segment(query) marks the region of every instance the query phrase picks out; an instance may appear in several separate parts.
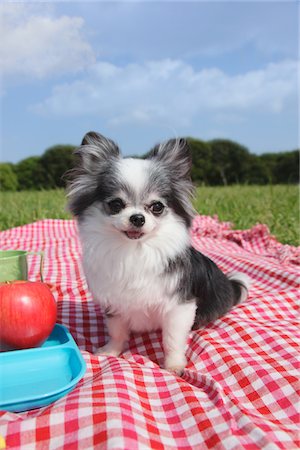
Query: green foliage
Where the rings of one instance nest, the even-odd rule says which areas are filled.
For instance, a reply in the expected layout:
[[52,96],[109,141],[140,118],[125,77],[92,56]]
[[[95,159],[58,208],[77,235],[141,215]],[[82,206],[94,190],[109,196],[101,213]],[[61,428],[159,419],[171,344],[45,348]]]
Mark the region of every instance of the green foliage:
[[195,182],[208,185],[210,184],[210,175],[212,171],[212,155],[211,146],[206,142],[192,138],[188,138],[188,142],[191,150],[193,163],[191,173],[192,178]]
[[237,183],[244,182],[245,177],[250,159],[249,151],[244,147],[239,144],[229,140],[225,140],[217,139],[219,140],[214,140],[209,143],[211,147],[212,170],[209,184],[216,185],[220,184],[227,185]]
[[[207,142],[189,137],[187,139],[191,150],[193,163],[191,173],[194,183],[198,185],[214,186],[240,184],[276,184],[299,183],[299,150],[289,152],[258,155],[251,154],[247,148],[233,141],[224,139],[216,139]],[[66,181],[63,175],[71,169],[74,165],[75,158],[73,154],[74,146],[70,145],[56,145],[46,150],[41,157],[36,156],[27,158],[15,165],[9,164],[4,164],[1,170],[1,185],[3,190],[28,190],[51,189],[65,187]]]
[[246,184],[257,184],[261,185],[268,184],[272,181],[269,174],[268,166],[264,162],[260,156],[254,155],[249,154],[248,164],[244,174],[244,178],[243,182]]
[[18,187],[18,179],[16,174],[13,169],[13,165],[8,163],[0,163],[0,189],[3,191],[16,191]]
[[41,164],[47,173],[46,182],[44,187],[49,189],[58,187],[65,187],[65,183],[63,179],[63,176],[65,172],[73,167],[74,162],[74,158],[73,154],[74,146],[68,145],[56,145],[46,150],[40,159]]
[[266,154],[262,155],[262,159],[269,168],[269,175],[272,180],[277,183],[295,183],[299,182],[299,150],[294,150],[294,151],[282,153],[276,153]]
[[221,139],[206,142],[197,140],[192,138],[188,138],[188,142],[192,152],[193,161],[192,174],[192,178],[195,183],[199,185],[212,185],[210,186],[241,184],[264,184],[299,183],[299,151],[297,150],[291,152],[257,155],[251,154],[247,148],[233,141]]
[[41,163],[40,157],[36,156],[24,159],[15,165],[15,172],[17,176],[19,184],[19,190],[31,190],[42,189],[45,185],[47,177],[47,172]]

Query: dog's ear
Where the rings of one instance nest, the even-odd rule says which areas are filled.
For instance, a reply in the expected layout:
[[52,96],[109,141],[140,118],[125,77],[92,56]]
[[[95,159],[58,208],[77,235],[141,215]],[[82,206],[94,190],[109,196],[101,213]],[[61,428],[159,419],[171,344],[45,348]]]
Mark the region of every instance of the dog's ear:
[[192,159],[190,150],[186,139],[180,138],[176,139],[171,139],[158,145],[149,153],[148,158],[151,159],[155,159],[165,164],[173,173],[174,177],[183,178],[189,178],[192,164]]
[[86,134],[83,139],[80,147],[74,151],[75,155],[79,157],[79,163],[82,167],[88,171],[93,169],[95,165],[105,161],[112,158],[119,158],[120,154],[120,151],[117,145],[111,140],[105,137],[98,133],[91,131]]
[[95,132],[89,132],[84,137],[80,147],[75,150],[75,163],[73,168],[65,174],[65,178],[67,186],[67,195],[69,199],[68,204],[68,209],[76,216],[80,215],[82,211],[94,201],[96,191],[98,187],[100,178],[106,174],[109,167],[115,161],[119,159],[120,153],[118,146],[114,142]]

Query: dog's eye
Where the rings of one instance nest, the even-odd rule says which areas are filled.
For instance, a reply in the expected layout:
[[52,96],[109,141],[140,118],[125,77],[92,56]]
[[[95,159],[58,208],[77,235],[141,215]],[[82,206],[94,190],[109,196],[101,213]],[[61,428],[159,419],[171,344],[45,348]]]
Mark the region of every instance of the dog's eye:
[[124,210],[125,205],[123,201],[121,199],[117,198],[117,199],[112,200],[108,202],[108,206],[110,214],[118,214],[123,208]]
[[154,202],[150,207],[150,211],[155,215],[157,216],[161,214],[162,213],[164,209],[164,205],[162,203],[158,201],[159,202]]

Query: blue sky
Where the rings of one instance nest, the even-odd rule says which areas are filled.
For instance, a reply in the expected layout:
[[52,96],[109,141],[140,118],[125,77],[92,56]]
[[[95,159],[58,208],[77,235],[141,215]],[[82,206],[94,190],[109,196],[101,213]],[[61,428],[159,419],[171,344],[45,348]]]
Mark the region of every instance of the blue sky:
[[116,141],[126,155],[143,153],[161,140],[176,136],[191,136],[202,139],[227,138],[237,141],[256,153],[294,149],[298,146],[298,80],[299,2],[286,0],[282,1],[216,1],[172,2],[168,1],[72,2],[0,3],[1,36],[0,45],[1,71],[1,160],[15,162],[32,155],[41,155],[48,147],[60,143],[80,144],[83,135],[90,130],[96,130]]

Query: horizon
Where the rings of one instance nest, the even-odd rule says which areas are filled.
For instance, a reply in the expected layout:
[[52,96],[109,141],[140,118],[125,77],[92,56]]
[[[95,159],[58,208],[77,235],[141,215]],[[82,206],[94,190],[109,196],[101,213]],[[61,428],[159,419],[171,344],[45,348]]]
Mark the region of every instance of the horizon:
[[47,149],[56,145],[80,145],[83,135],[90,130],[98,131],[118,143],[124,156],[143,154],[160,141],[180,135],[206,141],[217,139],[229,139],[246,147],[251,154],[276,153],[299,149],[298,103],[299,97],[297,81],[298,70],[299,4],[293,1],[241,1],[235,2],[174,2],[130,1],[85,3],[81,2],[25,3],[2,3],[0,7],[3,36],[0,43],[0,55],[2,62],[2,90],[1,161],[15,163],[32,156],[41,156]]
[[[243,145],[239,142],[228,139],[218,138],[214,138],[210,140],[204,140],[200,138],[196,138],[193,136],[181,136],[182,138],[187,139],[191,139],[207,143],[217,140],[231,141],[244,147],[251,155],[260,156],[268,154],[282,154],[289,153],[300,150],[299,147],[292,149],[264,152],[260,153],[256,153],[252,151],[248,148]],[[7,164],[11,164],[15,165],[19,163],[28,158],[35,157],[41,157],[47,151],[58,146],[64,147],[68,147],[68,146],[76,148],[81,144],[63,143],[57,143],[52,145],[51,145],[38,154],[34,155],[29,154],[23,158],[14,162],[8,160],[4,161],[0,161],[0,163]],[[142,157],[154,147],[158,142],[155,143],[149,148],[139,154],[123,154],[122,149],[117,141],[113,141],[119,146],[122,156],[128,158]]]

